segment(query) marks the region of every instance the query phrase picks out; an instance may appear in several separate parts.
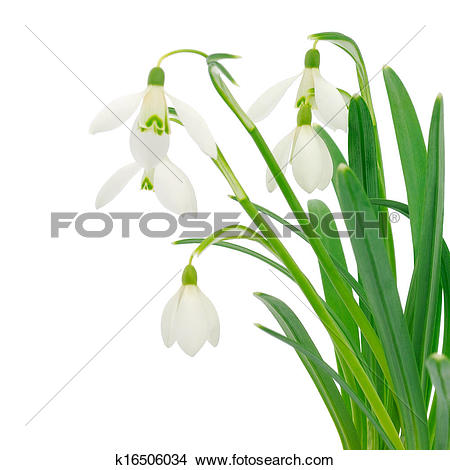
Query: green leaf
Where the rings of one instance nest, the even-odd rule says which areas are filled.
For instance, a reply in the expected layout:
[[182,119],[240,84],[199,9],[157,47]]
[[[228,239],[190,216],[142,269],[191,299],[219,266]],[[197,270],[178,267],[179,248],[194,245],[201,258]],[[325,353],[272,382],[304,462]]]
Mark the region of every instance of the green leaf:
[[[379,186],[378,191],[380,197],[385,197],[386,195],[382,156],[377,127],[376,119],[373,107],[368,77],[361,51],[355,41],[349,37],[337,32],[324,32],[310,35],[308,39],[324,40],[332,43],[341,48],[351,56],[355,63],[359,86],[361,95],[366,103],[373,122],[377,159],[378,180]],[[385,242],[388,253],[389,261],[395,277],[396,270],[395,253],[391,225],[389,219],[387,222],[387,238]]]
[[337,89],[341,95],[344,100],[346,106],[348,109],[352,96],[352,95],[346,91],[342,89],[338,88]]
[[377,162],[375,136],[372,121],[367,105],[361,96],[355,96],[350,100],[349,113],[348,145],[349,165],[358,177],[367,195],[371,198],[377,198],[379,185],[378,183]]
[[[319,200],[308,200],[308,210],[310,214],[314,214],[320,222],[316,228],[316,232],[321,238],[327,250],[342,268],[342,270],[347,270],[347,266],[344,253],[333,216],[326,204]],[[349,333],[351,334],[353,340],[357,345],[359,342],[359,333],[358,328],[352,317],[350,316],[346,307],[323,268],[319,264],[326,302],[331,308],[337,314]],[[323,230],[323,223],[328,220],[327,227],[336,234],[333,238],[325,234]],[[351,294],[351,288],[348,287],[349,294]]]
[[346,383],[344,379],[335,372],[320,356],[312,351],[304,344],[282,335],[272,330],[261,325],[257,324],[256,326],[270,335],[296,349],[299,354],[304,356],[319,369],[321,369],[344,389],[361,410],[379,431],[389,449],[402,449],[403,447],[401,441],[394,434],[395,445],[383,429],[375,416],[372,412],[358,396],[356,392]]
[[[349,449],[360,449],[361,445],[357,435],[350,415],[332,378],[306,356],[298,352],[299,356],[317,388],[329,411],[338,431],[344,448]],[[255,293],[256,298],[262,301],[275,318],[283,330],[287,337],[300,343],[307,350],[321,359],[320,354],[309,335],[296,315],[286,304],[277,298],[263,293]]]
[[231,74],[226,68],[224,65],[219,62],[210,62],[210,64],[215,65],[220,71],[224,76],[226,76],[229,81],[236,86],[238,86],[237,82],[235,80]]
[[[251,132],[255,129],[255,125],[243,110],[232,94],[227,86],[222,79],[222,74],[224,74],[229,80],[231,76],[228,71],[224,72],[224,67],[218,62],[212,62],[208,64],[208,71],[213,85],[218,93],[244,126],[247,131]],[[231,80],[233,83],[234,79]]]
[[[341,264],[337,258],[330,254],[334,264],[345,281],[347,282],[348,286],[352,288],[358,296],[360,301],[364,304],[366,308],[370,308],[369,307],[364,290],[360,283],[350,274],[346,267]],[[262,213],[267,215],[287,228],[297,235],[301,238],[308,243],[308,240],[306,236],[302,231],[302,230],[268,209],[258,204],[253,205]],[[231,196],[231,200],[232,199],[237,201],[237,197]]]
[[212,62],[215,62],[224,59],[237,59],[242,57],[240,56],[227,53],[213,53],[208,56],[206,60],[207,60],[208,64]]
[[443,291],[444,301],[444,316],[443,320],[444,326],[443,330],[444,332],[443,339],[442,352],[448,357],[450,357],[450,253],[447,244],[443,240],[442,251],[442,255],[441,278]]
[[411,100],[401,80],[391,68],[385,66],[383,73],[391,110],[405,182],[410,212],[412,237],[415,253],[419,243],[425,190],[426,162],[427,158],[425,143],[417,116]]
[[[378,236],[378,231],[370,230],[365,230],[364,237],[352,237],[351,241],[361,279],[370,305],[376,328],[384,349],[390,371],[396,399],[403,427],[407,448],[412,449],[427,449],[429,445],[425,406],[421,391],[418,371],[414,358],[414,352],[403,313],[396,285],[383,242]],[[349,167],[342,165],[338,168],[337,181],[338,191],[341,202],[341,206],[344,211],[353,211],[366,214],[370,220],[376,220],[375,212],[358,179]]]
[[[308,200],[308,214],[316,216],[318,223],[316,229],[317,234],[321,237],[325,247],[330,254],[343,269],[347,270],[346,260],[333,216],[326,204],[319,200]],[[322,266],[319,264],[323,288],[326,302],[338,317],[344,328],[347,331],[352,343],[359,349],[359,332],[358,327],[349,313],[339,294],[336,290]],[[349,382],[354,380],[345,363],[340,356],[338,351],[336,351],[336,356],[339,373]],[[363,424],[360,415],[360,411],[353,402],[350,403],[354,420],[358,427]],[[329,234],[324,233],[324,229],[333,231],[334,237]],[[343,391],[343,397],[347,402],[349,399],[347,394]],[[351,289],[348,285],[348,292],[351,296]],[[361,434],[359,428],[357,433]]]
[[[367,195],[371,198],[378,197],[379,191],[376,140],[372,119],[366,103],[362,97],[355,95],[350,102],[349,111],[348,134],[348,146],[349,166],[354,171]],[[361,349],[366,362],[370,365],[372,379],[376,385],[380,396],[386,396],[387,394],[383,380],[379,380],[382,374],[370,349],[364,337],[361,340]],[[368,426],[368,438],[373,442],[379,438],[373,428]],[[373,326],[373,321],[370,309],[366,309],[362,304],[362,309]],[[383,207],[376,210],[378,216],[383,212],[388,212]],[[380,218],[380,227],[385,238],[386,232]]]
[[[444,331],[443,340],[442,351],[445,356],[450,356],[450,254],[449,249],[444,239],[442,239],[441,268],[441,280],[444,299],[444,305],[443,320],[444,324],[443,333]],[[372,204],[383,205],[399,212],[409,218],[409,212],[408,205],[397,201],[377,199],[371,199]]]
[[[437,96],[432,115],[429,137],[427,166],[426,173],[426,192],[421,222],[420,242],[417,248],[416,262],[408,296],[405,313],[409,326],[415,353],[421,378],[422,387],[427,397],[427,376],[424,369],[424,362],[432,352],[433,337],[435,333],[438,296],[440,292],[440,271],[443,224],[444,198],[444,144],[443,107],[442,96]],[[411,204],[408,204],[411,218],[414,211]]]
[[268,240],[260,234],[249,227],[237,224],[233,224],[224,227],[211,234],[202,241],[194,251],[193,254],[200,255],[207,247],[220,241],[224,241],[234,239],[242,239],[254,241],[259,243],[270,252],[274,255],[273,250]]
[[409,210],[408,205],[397,201],[385,199],[375,198],[371,198],[370,201],[373,205],[380,205],[395,210],[403,215],[404,215],[409,218]]
[[[252,256],[262,261],[281,272],[294,281],[296,280],[293,277],[285,267],[273,260],[259,253],[245,247],[235,244],[222,241],[218,241],[220,242],[215,242],[213,246],[218,246],[241,252],[248,255]],[[202,238],[191,238],[189,239],[183,239],[172,242],[176,245],[191,244],[198,244],[202,243],[206,239]]]
[[445,355],[433,354],[426,361],[426,367],[429,373],[432,382],[436,392],[436,412],[435,416],[436,424],[434,449],[450,449],[450,361]]
[[327,147],[333,162],[333,173],[332,182],[336,191],[337,171],[338,166],[342,163],[348,164],[339,148],[331,137],[324,128],[317,124],[314,124],[313,127],[316,132],[324,142]]

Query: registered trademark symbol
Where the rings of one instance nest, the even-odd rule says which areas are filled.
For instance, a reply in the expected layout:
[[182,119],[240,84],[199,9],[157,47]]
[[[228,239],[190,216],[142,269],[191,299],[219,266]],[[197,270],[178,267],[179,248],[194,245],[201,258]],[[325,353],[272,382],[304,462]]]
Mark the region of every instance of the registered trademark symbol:
[[400,219],[400,214],[397,212],[393,212],[389,214],[389,219],[391,223],[397,223]]

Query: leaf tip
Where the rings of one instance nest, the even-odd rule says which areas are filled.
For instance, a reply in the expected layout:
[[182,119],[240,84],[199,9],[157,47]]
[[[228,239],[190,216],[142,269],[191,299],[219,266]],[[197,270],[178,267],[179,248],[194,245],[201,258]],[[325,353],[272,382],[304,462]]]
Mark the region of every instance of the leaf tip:
[[346,172],[350,171],[350,167],[344,163],[340,163],[337,168],[337,171],[342,174],[346,173]]

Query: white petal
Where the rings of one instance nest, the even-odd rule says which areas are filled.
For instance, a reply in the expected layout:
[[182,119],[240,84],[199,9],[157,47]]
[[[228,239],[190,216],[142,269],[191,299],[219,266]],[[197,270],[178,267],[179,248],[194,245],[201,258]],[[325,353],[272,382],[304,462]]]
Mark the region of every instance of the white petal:
[[121,97],[113,101],[101,110],[96,116],[90,125],[89,132],[93,134],[100,132],[108,131],[118,127],[131,117],[138,107],[140,102],[145,94],[146,90],[141,91],[141,92]]
[[318,189],[323,190],[328,186],[333,176],[333,162],[330,153],[327,148],[325,153],[325,150],[322,155],[323,163],[323,170],[321,178],[317,187]]
[[141,167],[138,163],[134,162],[124,166],[114,173],[104,184],[101,188],[97,196],[95,204],[96,209],[99,209],[111,201],[119,194],[134,175],[138,172]]
[[310,193],[317,188],[319,184],[325,181],[325,175],[329,176],[329,168],[325,163],[324,155],[329,155],[327,147],[322,140],[314,131],[311,126],[305,125],[300,127],[300,131],[292,158],[292,164],[294,176],[301,188]]
[[[321,115],[318,109],[317,110],[317,105],[316,105],[314,96],[311,96],[309,100],[309,102],[313,111],[314,115],[319,122],[324,123],[325,121],[323,117]],[[334,128],[333,129],[334,131]]]
[[138,119],[136,119],[130,134],[130,150],[135,160],[143,167],[147,169],[153,168],[163,160],[167,154],[169,146],[169,138],[168,134],[164,133],[161,135],[156,134],[151,130],[141,131],[138,126]]
[[344,99],[337,89],[322,77],[318,69],[314,69],[314,73],[315,103],[320,116],[323,121],[323,123],[333,129],[341,129],[345,131],[347,130],[348,112]]
[[306,97],[311,94],[311,91],[314,87],[313,74],[313,70],[319,70],[317,69],[305,68],[297,93],[295,106],[297,107],[299,101],[302,97]]
[[195,285],[185,285],[180,299],[178,309],[175,316],[175,334],[177,342],[186,354],[193,356],[199,351],[208,338],[208,319],[204,310],[203,300],[199,292],[199,288]]
[[247,114],[253,121],[257,122],[266,118],[273,110],[293,83],[300,75],[296,75],[280,82],[274,85],[263,93],[253,104],[249,109]]
[[[281,139],[279,143],[275,146],[273,150],[273,154],[279,165],[284,174],[287,166],[289,162],[289,157],[295,129],[294,129]],[[266,174],[266,185],[269,192],[274,191],[277,186],[276,181],[271,172],[270,169],[267,169]]]
[[176,111],[187,132],[205,154],[213,158],[217,158],[217,150],[216,143],[205,121],[198,112],[189,105],[182,101],[172,96],[167,94],[173,103]]
[[176,312],[178,308],[180,297],[182,294],[184,287],[183,285],[170,300],[169,300],[164,309],[161,320],[161,332],[164,343],[167,347],[171,347],[176,340],[175,331],[175,322]]
[[199,288],[199,293],[203,306],[208,325],[208,340],[213,346],[217,346],[219,340],[220,334],[220,324],[218,315],[216,310],[213,304],[210,300]]
[[155,193],[161,204],[169,210],[177,214],[182,214],[188,212],[197,212],[197,205],[195,193],[193,187],[188,178],[181,169],[180,169],[166,157],[161,163],[156,166],[154,176],[154,185]]

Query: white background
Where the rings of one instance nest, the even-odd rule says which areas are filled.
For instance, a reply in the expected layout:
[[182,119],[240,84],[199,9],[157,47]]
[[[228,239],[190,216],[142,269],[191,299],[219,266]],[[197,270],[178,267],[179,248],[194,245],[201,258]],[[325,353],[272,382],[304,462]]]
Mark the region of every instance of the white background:
[[[189,358],[176,346],[166,349],[159,332],[162,308],[180,284],[177,277],[25,427],[25,423],[109,340],[186,262],[192,247],[173,247],[168,239],[148,239],[133,225],[130,239],[121,239],[119,226],[105,239],[85,239],[72,228],[62,231],[59,239],[50,238],[50,213],[57,211],[91,212],[98,188],[113,171],[131,161],[126,127],[93,137],[87,131],[90,121],[102,106],[92,92],[105,102],[144,88],[148,72],[160,55],[172,49],[188,47],[240,54],[244,58],[226,63],[241,86],[234,91],[245,109],[269,85],[301,71],[309,33],[337,30],[354,38],[362,49],[370,77],[376,75],[371,84],[382,144],[389,198],[406,201],[391,118],[380,69],[426,24],[426,28],[390,62],[410,92],[426,136],[435,94],[450,95],[447,23],[440,2],[350,2],[139,1],[47,1],[10,3],[2,14],[1,130],[2,274],[0,349],[2,373],[2,457],[2,469],[113,469],[115,452],[186,452],[192,463],[194,455],[333,455],[336,468],[372,468],[397,462],[414,469],[448,461],[448,453],[370,453],[342,453],[337,433],[311,381],[294,352],[254,327],[254,321],[276,328],[273,318],[251,294],[257,290],[281,297],[296,311],[328,360],[334,360],[330,343],[317,318],[259,261],[219,248],[211,248],[196,262],[200,286],[216,305],[222,325],[219,347],[205,346],[195,358]],[[207,119],[212,132],[252,198],[282,214],[288,211],[279,192],[266,194],[264,162],[247,134],[214,92],[201,57],[179,55],[165,61],[167,90],[196,107]],[[195,186],[200,210],[239,210],[226,196],[231,191],[210,161],[198,150],[179,127],[173,133],[170,156],[189,176]],[[352,93],[358,91],[353,63],[347,55],[329,44],[318,44],[322,55],[321,71],[327,79]],[[295,124],[294,87],[273,115],[260,128],[271,146]],[[138,177],[104,211],[160,211],[155,195],[138,191]],[[411,250],[407,220],[394,225],[402,300],[405,296],[411,270]],[[304,242],[293,240],[287,244],[313,282],[319,282],[316,260]],[[337,208],[332,188],[312,195]],[[92,91],[86,88],[25,26],[30,28]],[[345,135],[338,132],[334,136],[345,150]],[[307,194],[298,189],[298,196],[306,207]],[[287,284],[303,301],[303,297],[291,283]]]

